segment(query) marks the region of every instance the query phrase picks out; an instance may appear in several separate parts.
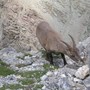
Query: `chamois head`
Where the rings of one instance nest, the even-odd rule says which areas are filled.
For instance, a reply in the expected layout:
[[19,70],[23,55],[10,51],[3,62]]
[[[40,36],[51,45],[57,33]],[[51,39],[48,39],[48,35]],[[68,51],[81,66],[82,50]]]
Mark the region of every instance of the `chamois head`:
[[75,42],[72,36],[70,35],[69,35],[72,41],[73,45],[72,47],[67,43],[63,41],[62,42],[68,47],[65,52],[67,56],[68,56],[73,60],[78,63],[80,60],[83,64],[84,63],[84,59],[83,61],[84,58],[82,59],[80,55],[79,50],[76,46]]

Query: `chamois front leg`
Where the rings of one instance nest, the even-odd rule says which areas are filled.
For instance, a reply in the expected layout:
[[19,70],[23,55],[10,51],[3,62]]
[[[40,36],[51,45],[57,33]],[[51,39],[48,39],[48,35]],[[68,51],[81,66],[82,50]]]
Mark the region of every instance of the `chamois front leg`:
[[46,60],[50,62],[50,64],[54,65],[53,64],[53,57],[51,52],[46,52]]
[[63,57],[64,65],[68,64],[67,63],[65,57],[65,56],[62,52],[61,55],[62,59]]

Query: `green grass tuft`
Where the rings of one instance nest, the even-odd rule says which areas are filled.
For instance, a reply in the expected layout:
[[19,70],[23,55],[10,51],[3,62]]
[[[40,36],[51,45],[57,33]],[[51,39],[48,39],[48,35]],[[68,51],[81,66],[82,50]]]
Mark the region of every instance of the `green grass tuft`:
[[44,64],[44,66],[43,66],[46,72],[52,70],[59,69],[57,68],[59,67],[48,64]]
[[43,71],[32,71],[30,72],[26,72],[22,73],[24,72],[20,73],[19,74],[23,77],[30,78],[34,78],[38,79],[39,78],[44,74],[46,73]]
[[2,61],[0,59],[0,66],[6,66],[7,67],[11,65],[8,65]]
[[12,70],[7,67],[1,66],[0,67],[0,76],[6,76],[11,74],[15,74],[15,71]]
[[40,84],[39,84],[35,86],[34,90],[42,90],[40,89],[44,86]]
[[36,82],[32,79],[28,79],[30,78],[21,80],[22,84],[25,85],[30,85],[35,83]]
[[0,60],[0,76],[6,76],[11,74],[15,74],[15,71],[12,70],[8,67],[10,66]]

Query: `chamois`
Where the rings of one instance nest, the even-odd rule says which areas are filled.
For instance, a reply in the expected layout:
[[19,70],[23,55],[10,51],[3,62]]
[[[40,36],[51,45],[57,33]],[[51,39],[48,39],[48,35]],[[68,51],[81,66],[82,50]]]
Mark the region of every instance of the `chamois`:
[[46,53],[46,58],[49,62],[50,60],[50,64],[53,64],[53,59],[52,54],[53,52],[57,52],[61,53],[61,57],[62,57],[64,61],[64,65],[68,64],[67,63],[65,59],[65,55],[69,56],[70,58],[78,63],[78,61],[80,61],[84,63],[82,58],[80,57],[79,52],[79,51],[76,47],[75,41],[74,40],[72,36],[70,35],[69,35],[73,43],[73,47],[69,45],[69,44],[62,40],[59,33],[53,30],[49,24],[47,22],[43,21],[44,22],[39,23],[36,29],[36,36],[38,39],[43,48],[45,49]]

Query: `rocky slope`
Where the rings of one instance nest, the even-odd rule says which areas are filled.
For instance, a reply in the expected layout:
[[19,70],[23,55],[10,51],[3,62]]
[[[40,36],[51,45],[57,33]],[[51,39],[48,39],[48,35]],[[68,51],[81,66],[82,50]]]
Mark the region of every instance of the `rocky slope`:
[[60,31],[64,37],[63,37],[65,40],[70,42],[69,40],[68,33],[70,33],[74,38],[76,42],[77,42],[84,39],[90,35],[90,1],[88,0],[26,0],[0,0],[0,43],[1,41],[0,46],[7,47],[7,46],[11,46],[15,48],[17,48],[17,50],[29,50],[31,49],[36,50],[37,46],[38,48],[38,43],[36,38],[35,35],[35,30],[37,26],[38,23],[44,19],[45,21],[49,22],[52,27],[56,30]]
[[0,20],[2,21],[1,24],[1,37],[2,41],[1,39],[2,44],[1,42],[2,47],[12,46],[13,47],[19,50],[30,50],[32,48],[33,50],[37,49],[35,48],[38,47],[38,44],[35,33],[36,27],[37,25],[42,19],[38,16],[36,11],[29,9],[31,8],[26,9],[21,5],[19,5],[15,0],[11,1],[13,0],[9,0],[5,2],[3,1],[0,2],[1,4],[5,4],[1,7],[1,16]]
[[[18,52],[13,48],[12,47],[4,48],[1,50],[0,51],[0,89],[3,90],[8,90],[6,89],[13,90],[90,90],[90,41],[90,37],[84,41],[79,43],[77,47],[80,49],[80,53],[82,57],[85,55],[86,58],[85,65],[79,66],[81,65],[77,64],[71,60],[71,59],[66,56],[67,63],[69,63],[66,66],[62,67],[63,65],[62,59],[59,57],[54,57],[54,66],[50,65],[48,61],[45,60],[43,56],[43,53],[34,51],[30,51],[22,53],[23,52]],[[85,54],[83,54],[84,52]]]
[[50,23],[52,27],[61,32],[64,36],[65,40],[66,40],[70,41],[66,38],[69,36],[67,36],[69,32],[72,36],[73,34],[73,36],[77,42],[80,40],[82,40],[88,36],[90,35],[90,27],[89,29],[90,25],[90,2],[89,0],[83,1],[85,0],[38,0],[30,1],[28,0],[26,3],[26,0],[18,0],[19,3],[25,7],[29,8],[27,7],[29,7],[33,9],[38,12],[38,14],[42,16],[44,19]]
[[[51,90],[90,90],[90,38],[90,1],[88,0],[0,0],[0,49],[1,47],[0,54],[0,90]],[[44,20],[48,22],[54,29],[60,31],[64,37],[63,37],[66,41],[70,42],[69,40],[68,33],[70,33],[74,38],[76,42],[83,39],[88,38],[82,42],[81,42],[76,46],[79,48],[81,56],[83,58],[85,54],[86,61],[86,65],[79,67],[71,59],[66,56],[67,62],[69,64],[64,67],[61,66],[63,66],[63,62],[61,58],[56,57],[54,58],[54,62],[55,66],[50,65],[49,62],[44,59],[42,53],[37,51],[37,50],[40,46],[36,37],[35,32],[37,26],[40,21]]]

